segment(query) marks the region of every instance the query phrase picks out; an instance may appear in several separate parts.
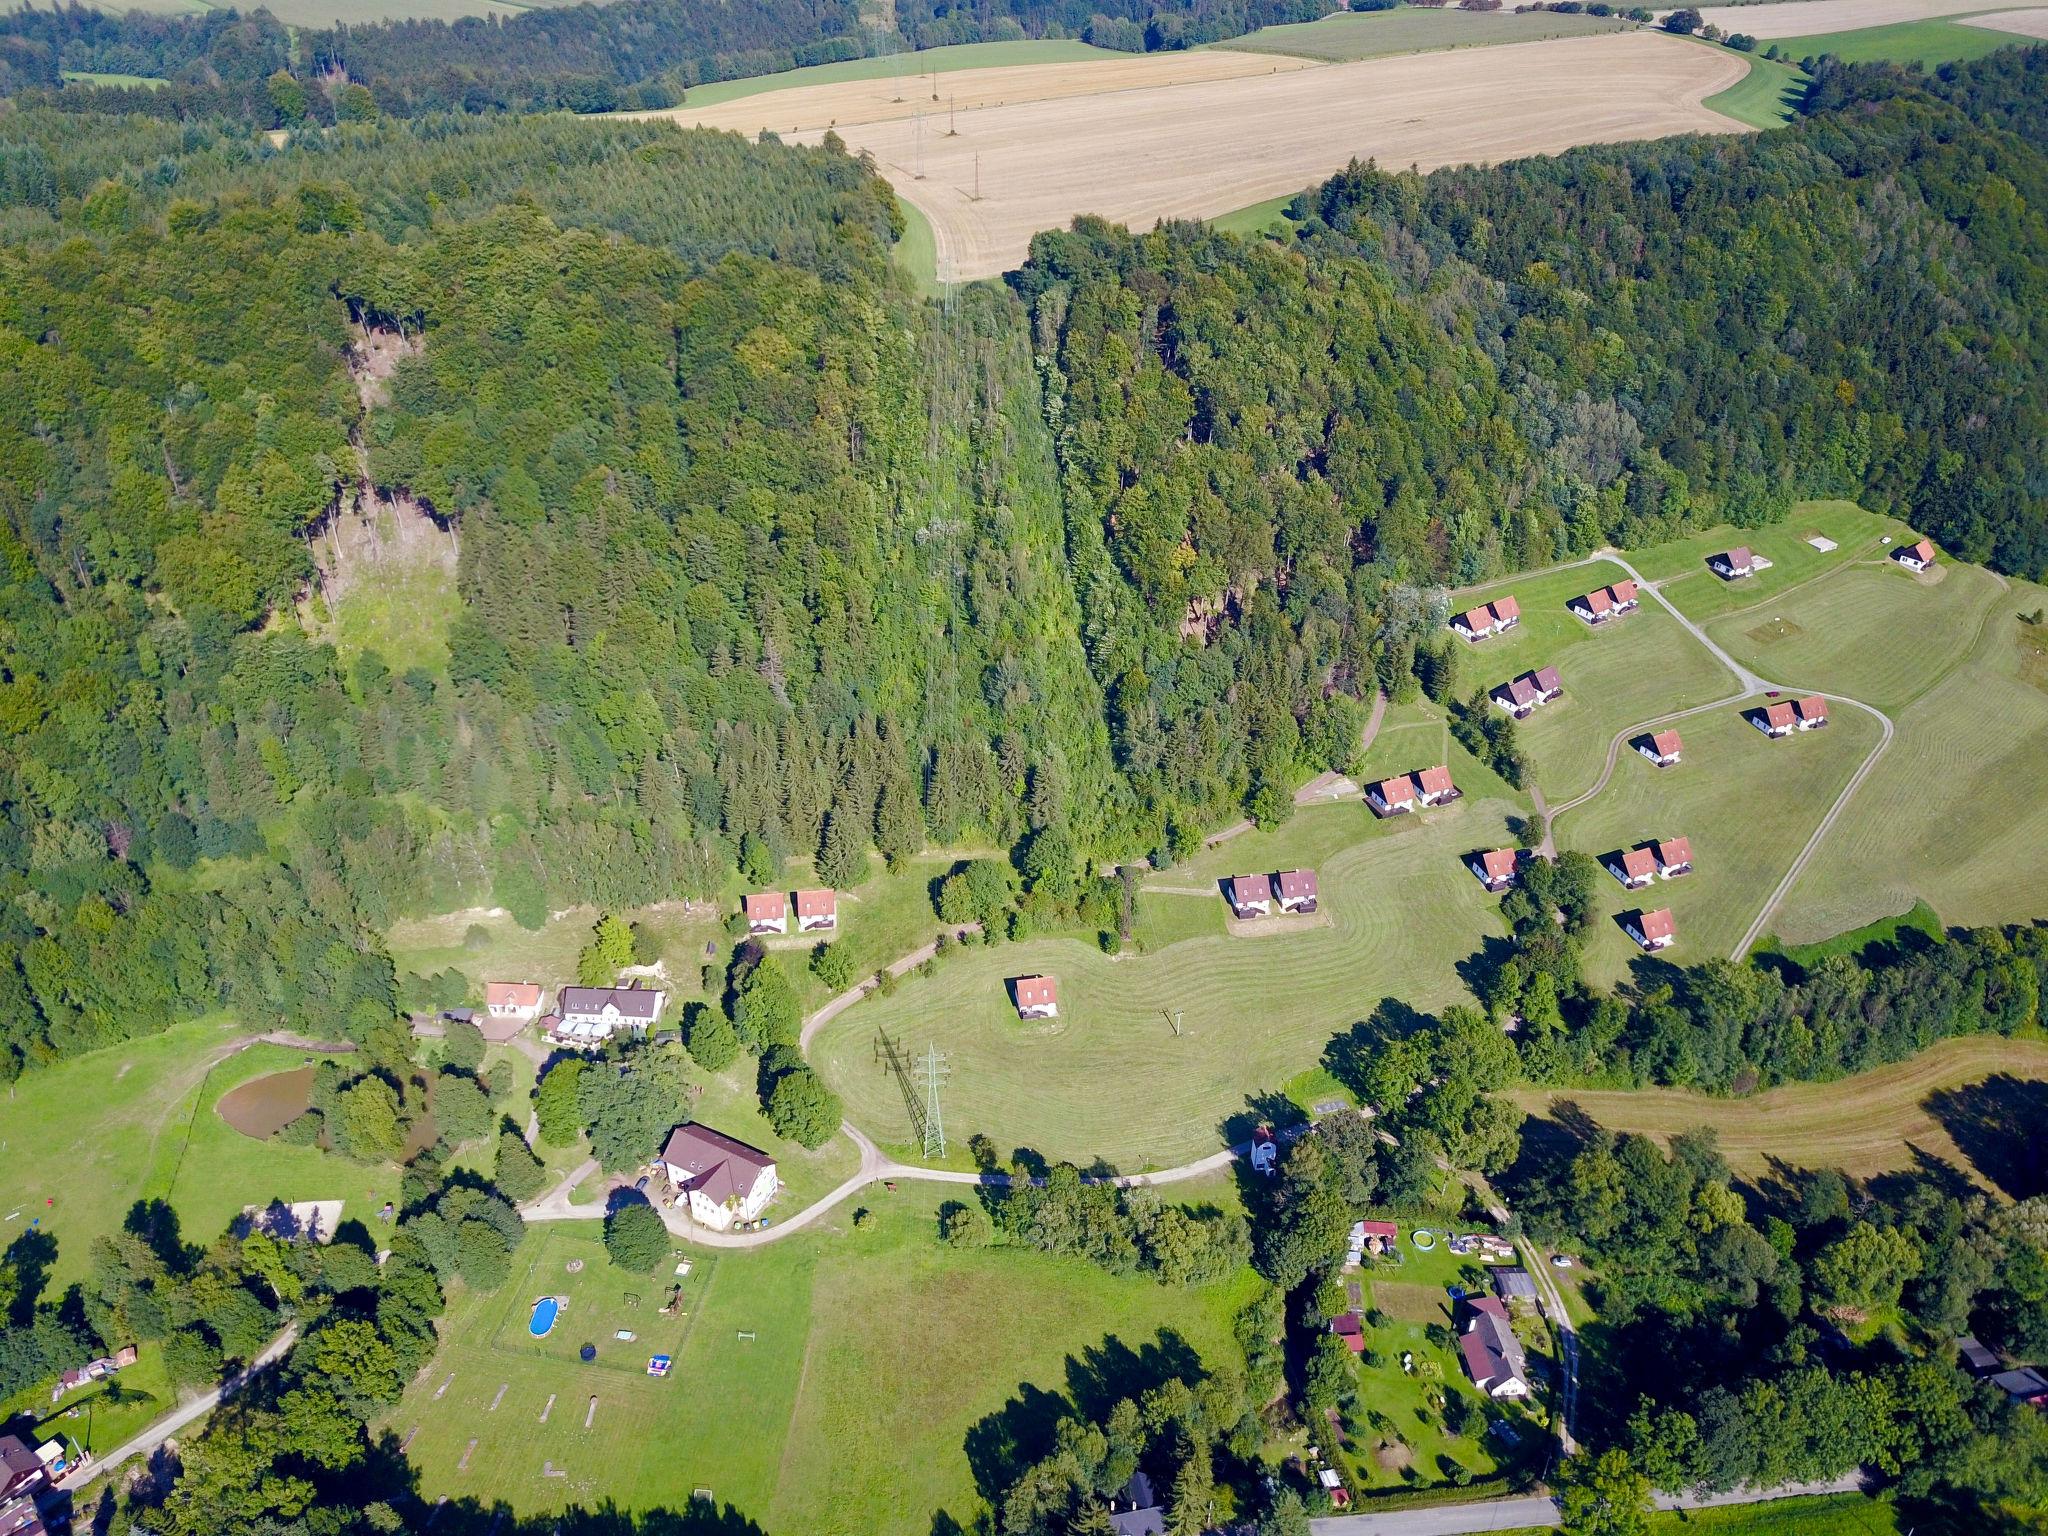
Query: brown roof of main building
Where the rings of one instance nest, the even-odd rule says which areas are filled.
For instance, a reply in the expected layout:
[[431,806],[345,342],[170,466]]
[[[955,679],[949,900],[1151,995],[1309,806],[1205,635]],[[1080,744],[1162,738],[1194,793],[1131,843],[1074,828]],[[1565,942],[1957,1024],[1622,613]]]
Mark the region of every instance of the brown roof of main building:
[[1675,923],[1672,912],[1668,908],[1640,913],[1637,926],[1646,940],[1652,940],[1675,937]]
[[1682,753],[1682,741],[1679,733],[1675,731],[1656,732],[1652,737],[1652,748],[1661,756],[1674,756]]
[[1052,1005],[1056,1006],[1056,979],[1049,976],[1028,976],[1017,978],[1015,984],[1018,1009]]
[[1691,863],[1692,856],[1688,838],[1680,837],[1656,842],[1655,851],[1658,862],[1666,868]]
[[675,1127],[661,1152],[661,1162],[684,1172],[688,1186],[720,1204],[751,1191],[760,1171],[775,1168],[775,1160],[765,1153],[723,1133],[693,1122]]
[[1620,862],[1623,871],[1630,879],[1643,879],[1653,874],[1657,866],[1654,854],[1650,848],[1634,848],[1622,852]]
[[743,909],[748,921],[780,921],[786,917],[787,901],[784,892],[769,892],[747,893],[743,899]]
[[1420,791],[1426,795],[1439,795],[1451,792],[1454,786],[1447,767],[1442,764],[1422,770],[1416,777]]

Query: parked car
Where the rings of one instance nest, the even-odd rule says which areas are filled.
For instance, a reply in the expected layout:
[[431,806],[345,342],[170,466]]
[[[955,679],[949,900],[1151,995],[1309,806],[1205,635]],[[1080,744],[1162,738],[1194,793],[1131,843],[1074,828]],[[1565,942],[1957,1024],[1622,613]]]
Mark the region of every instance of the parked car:
[[1554,1254],[1551,1258],[1552,1265],[1560,1269],[1571,1269],[1576,1262],[1572,1257],[1562,1254]]

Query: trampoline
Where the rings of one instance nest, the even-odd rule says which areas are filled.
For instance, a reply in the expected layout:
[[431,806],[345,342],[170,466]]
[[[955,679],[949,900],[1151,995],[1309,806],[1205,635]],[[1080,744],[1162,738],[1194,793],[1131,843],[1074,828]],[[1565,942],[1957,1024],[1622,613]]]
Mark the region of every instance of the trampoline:
[[554,1296],[545,1296],[535,1301],[529,1324],[529,1332],[532,1337],[538,1338],[545,1337],[555,1325],[559,1310],[559,1302]]

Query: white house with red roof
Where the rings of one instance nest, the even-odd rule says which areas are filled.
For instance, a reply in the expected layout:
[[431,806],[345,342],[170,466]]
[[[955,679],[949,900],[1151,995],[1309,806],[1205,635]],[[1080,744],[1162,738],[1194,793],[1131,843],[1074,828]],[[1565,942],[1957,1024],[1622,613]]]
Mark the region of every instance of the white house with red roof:
[[1639,606],[1638,588],[1634,580],[1626,580],[1595,589],[1570,600],[1567,609],[1589,625],[1598,625],[1633,611]]
[[1377,815],[1384,817],[1409,812],[1417,809],[1420,803],[1419,792],[1411,776],[1402,775],[1368,785],[1366,796],[1369,805]]
[[543,990],[540,985],[531,983],[487,982],[484,989],[486,1018],[481,1026],[487,1039],[501,1041],[509,1039],[527,1024],[538,1018],[542,1010]]
[[1468,861],[1468,866],[1489,892],[1498,893],[1506,889],[1515,880],[1518,864],[1518,853],[1513,848],[1475,852]]
[[1049,976],[1035,975],[1016,978],[1013,983],[1017,1013],[1022,1020],[1055,1018],[1058,1014],[1056,979]]
[[1511,628],[1519,623],[1521,617],[1518,602],[1511,594],[1455,616],[1450,622],[1453,630],[1469,641],[1476,642]]
[[1631,939],[1647,952],[1662,950],[1675,942],[1675,922],[1669,908],[1633,914],[1625,920],[1625,927]]
[[689,1123],[675,1127],[659,1155],[659,1165],[680,1197],[684,1198],[692,1221],[719,1231],[759,1218],[778,1188],[777,1164],[768,1154],[701,1124]]
[[1691,873],[1693,868],[1692,855],[1688,838],[1678,837],[1655,841],[1653,848],[1660,877],[1666,879],[1677,878]]
[[1825,727],[1828,723],[1827,701],[1819,695],[1802,697],[1793,704],[1798,729],[1804,731]]
[[785,892],[749,892],[743,898],[743,911],[750,935],[755,936],[788,933],[788,902]]
[[1937,551],[1931,540],[1923,538],[1913,545],[1901,547],[1894,552],[1893,558],[1901,565],[1916,572],[1927,569],[1936,563]]
[[1675,765],[1680,762],[1682,754],[1682,741],[1679,733],[1673,729],[1650,734],[1637,740],[1636,749],[1654,764],[1661,768]]
[[1768,568],[1771,562],[1755,555],[1747,546],[1736,546],[1730,550],[1710,556],[1707,561],[1709,569],[1724,580],[1734,580],[1748,577],[1756,570]]
[[1272,881],[1264,874],[1234,876],[1229,881],[1231,906],[1236,918],[1246,920],[1270,916],[1273,902]]
[[798,932],[807,933],[828,931],[836,928],[836,891],[831,889],[800,889],[794,892]]
[[1626,888],[1638,889],[1649,885],[1656,876],[1657,870],[1656,856],[1650,847],[1645,846],[1616,852],[1609,858],[1607,866],[1611,874]]
[[1433,806],[1445,803],[1457,797],[1459,792],[1455,787],[1447,767],[1442,764],[1425,769],[1414,776],[1419,800],[1423,806]]
[[1293,870],[1280,872],[1275,878],[1274,886],[1281,912],[1293,914],[1307,914],[1317,911],[1319,895],[1317,875],[1313,870]]
[[1798,726],[1798,716],[1792,703],[1788,701],[1777,701],[1750,712],[1748,716],[1752,724],[1769,736],[1775,738],[1787,736]]

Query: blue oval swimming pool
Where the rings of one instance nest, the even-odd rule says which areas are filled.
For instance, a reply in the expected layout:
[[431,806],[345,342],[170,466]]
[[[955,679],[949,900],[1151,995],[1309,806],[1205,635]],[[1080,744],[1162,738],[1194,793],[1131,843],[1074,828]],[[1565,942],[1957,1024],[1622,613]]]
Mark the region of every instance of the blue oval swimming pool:
[[529,1325],[529,1333],[536,1338],[547,1336],[554,1325],[558,1314],[559,1306],[556,1297],[544,1296],[535,1302]]

